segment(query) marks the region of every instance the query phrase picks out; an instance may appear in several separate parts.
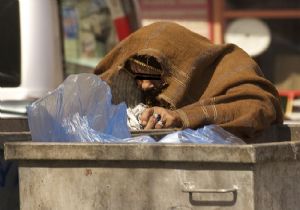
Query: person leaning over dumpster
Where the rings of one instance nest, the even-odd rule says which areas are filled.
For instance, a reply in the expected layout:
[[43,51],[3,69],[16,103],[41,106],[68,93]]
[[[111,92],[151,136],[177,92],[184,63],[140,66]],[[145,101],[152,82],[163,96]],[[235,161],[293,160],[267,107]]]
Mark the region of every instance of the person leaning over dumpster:
[[[150,106],[140,116],[141,122],[145,129],[176,128],[198,128],[210,124],[216,124],[228,131],[240,137],[245,138],[251,137],[267,128],[273,124],[282,124],[283,118],[278,93],[274,86],[264,77],[259,67],[252,58],[240,48],[232,44],[223,44],[219,45],[213,44],[206,38],[187,29],[175,23],[167,22],[158,22],[141,28],[122,41],[105,56],[95,68],[95,72],[112,87],[125,82],[124,79],[115,80],[125,72],[135,79],[137,86],[143,91],[143,102]],[[123,87],[123,93],[129,98],[137,88],[132,87],[132,91],[128,91],[128,87]]]

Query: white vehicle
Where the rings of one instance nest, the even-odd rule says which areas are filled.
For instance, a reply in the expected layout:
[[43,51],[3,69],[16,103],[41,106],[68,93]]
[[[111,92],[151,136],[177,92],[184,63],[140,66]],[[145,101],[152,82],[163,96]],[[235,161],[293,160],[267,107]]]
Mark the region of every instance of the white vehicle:
[[21,115],[26,113],[25,106],[28,102],[40,97],[49,91],[57,87],[63,80],[63,60],[58,5],[56,0],[1,0],[0,15],[0,29],[1,27],[0,41],[0,117],[14,116],[14,114]]

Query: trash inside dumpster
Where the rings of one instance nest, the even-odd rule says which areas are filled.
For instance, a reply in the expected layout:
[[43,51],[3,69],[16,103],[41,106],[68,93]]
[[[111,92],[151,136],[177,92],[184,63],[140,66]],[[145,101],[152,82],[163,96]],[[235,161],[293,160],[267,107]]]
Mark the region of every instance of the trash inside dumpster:
[[[80,74],[69,76],[62,85],[52,92],[28,106],[28,119],[33,141],[68,141],[91,142],[113,143],[120,142],[138,142],[143,143],[148,142],[153,143],[157,141],[149,136],[145,136],[131,137],[129,129],[127,126],[127,108],[125,104],[114,105],[111,103],[112,97],[109,86],[97,76],[92,74]],[[167,143],[208,143],[231,144],[242,144],[245,142],[215,125],[210,125],[196,130],[188,129],[181,131],[177,131],[164,137],[160,142]]]
[[119,138],[128,138],[130,135],[126,122],[126,106],[124,103],[117,105],[111,104],[111,93],[108,85],[93,74],[82,74],[78,75],[71,75],[55,90],[27,107],[29,125],[31,132],[32,138],[36,140],[61,141],[74,141],[83,139],[88,142],[91,141],[104,141],[108,139],[113,140]]

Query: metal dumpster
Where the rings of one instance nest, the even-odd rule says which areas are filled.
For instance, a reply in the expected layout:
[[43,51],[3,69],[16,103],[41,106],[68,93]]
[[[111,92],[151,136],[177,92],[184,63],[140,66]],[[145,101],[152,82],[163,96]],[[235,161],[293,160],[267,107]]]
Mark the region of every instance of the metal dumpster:
[[249,145],[207,145],[185,144],[114,144],[84,143],[51,143],[21,142],[5,143],[5,160],[19,161],[20,206],[22,210],[29,209],[125,209],[156,209],[160,210],[165,209],[201,209],[210,210],[214,209],[259,210],[268,209],[279,210],[300,209],[300,149],[300,142],[296,141],[257,144]]

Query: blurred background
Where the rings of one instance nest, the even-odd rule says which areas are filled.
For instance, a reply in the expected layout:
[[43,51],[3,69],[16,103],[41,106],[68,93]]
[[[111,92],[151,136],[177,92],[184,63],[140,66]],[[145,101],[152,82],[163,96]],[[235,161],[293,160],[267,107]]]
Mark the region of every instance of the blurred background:
[[174,21],[206,37],[214,43],[218,44],[227,43],[234,43],[238,45],[251,55],[259,65],[267,78],[275,84],[281,96],[283,110],[286,117],[286,122],[300,122],[300,0],[174,0],[14,0],[0,0],[0,117],[26,116],[25,105],[57,87],[67,75],[87,72],[91,72],[96,65],[117,43],[142,26],[161,20]]

